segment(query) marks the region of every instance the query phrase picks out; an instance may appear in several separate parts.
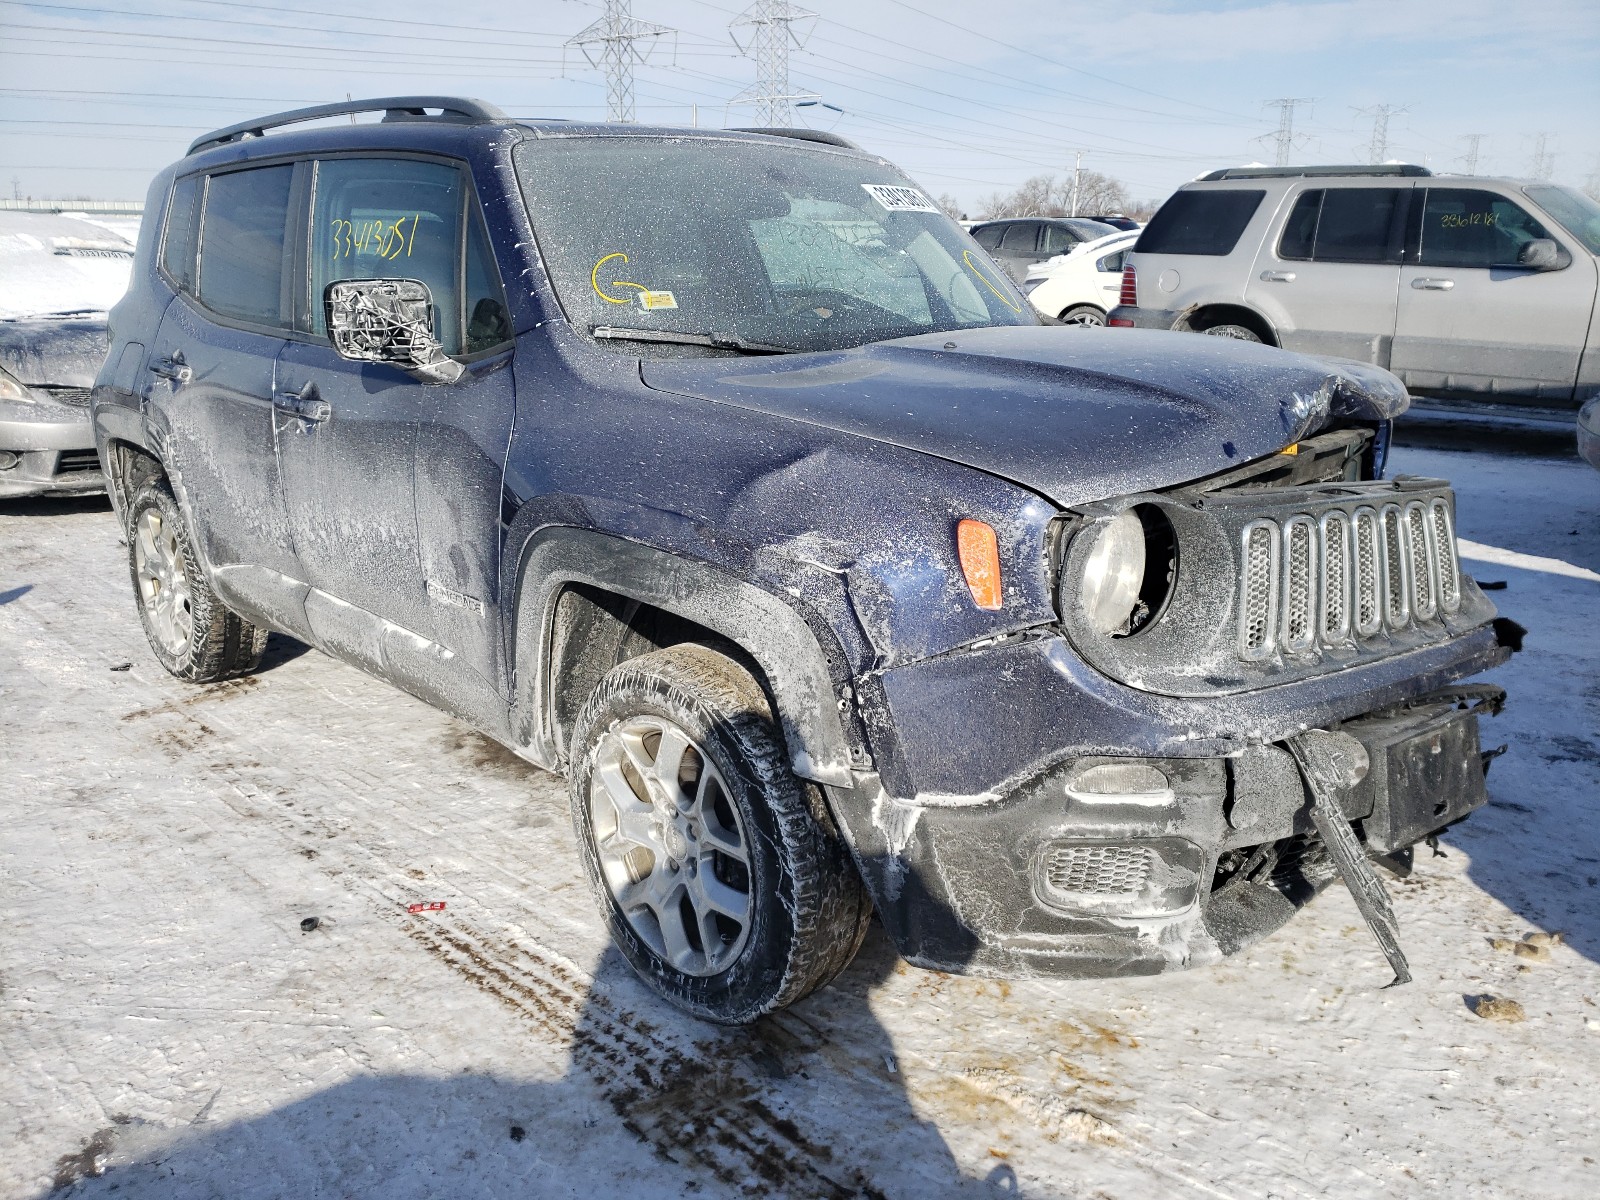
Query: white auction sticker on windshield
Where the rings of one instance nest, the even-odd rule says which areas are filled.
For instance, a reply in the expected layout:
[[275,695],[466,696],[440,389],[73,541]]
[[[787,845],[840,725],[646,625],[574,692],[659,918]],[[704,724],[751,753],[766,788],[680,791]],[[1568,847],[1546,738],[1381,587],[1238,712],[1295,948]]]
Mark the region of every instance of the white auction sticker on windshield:
[[894,211],[940,213],[940,209],[929,201],[927,197],[916,188],[898,185],[863,184],[861,185],[885,210]]

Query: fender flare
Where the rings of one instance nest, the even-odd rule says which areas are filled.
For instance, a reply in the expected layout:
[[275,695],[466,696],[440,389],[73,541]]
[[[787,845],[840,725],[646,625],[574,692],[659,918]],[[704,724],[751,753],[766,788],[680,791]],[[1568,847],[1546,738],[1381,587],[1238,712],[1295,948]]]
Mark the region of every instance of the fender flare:
[[584,584],[648,604],[715,631],[748,652],[766,676],[794,770],[801,777],[840,787],[851,786],[852,751],[839,715],[847,683],[838,683],[819,635],[793,607],[770,592],[705,563],[624,538],[570,526],[548,526],[533,535],[521,553],[513,615],[512,647],[515,670],[515,733],[535,758],[553,767],[562,757],[552,724],[553,704],[551,671],[556,605],[565,587]]

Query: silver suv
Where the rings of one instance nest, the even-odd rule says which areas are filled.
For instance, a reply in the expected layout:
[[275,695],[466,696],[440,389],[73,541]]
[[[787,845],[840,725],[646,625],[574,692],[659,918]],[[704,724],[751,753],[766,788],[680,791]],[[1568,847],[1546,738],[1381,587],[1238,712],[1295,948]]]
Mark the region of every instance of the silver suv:
[[1180,189],[1151,220],[1126,263],[1119,306],[1109,314],[1108,325],[1198,331],[1272,344],[1295,351],[1365,360],[1395,372],[1413,392],[1445,396],[1510,397],[1571,406],[1600,393],[1600,317],[1595,304],[1600,271],[1600,205],[1577,190],[1551,184],[1471,177],[1437,177],[1421,166],[1390,164],[1367,167],[1232,168],[1212,172]]

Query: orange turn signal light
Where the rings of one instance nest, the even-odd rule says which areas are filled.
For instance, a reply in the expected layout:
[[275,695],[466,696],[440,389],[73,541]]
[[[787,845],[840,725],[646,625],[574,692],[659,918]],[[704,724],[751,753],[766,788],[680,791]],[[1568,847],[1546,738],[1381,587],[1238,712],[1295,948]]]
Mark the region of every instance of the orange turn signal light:
[[962,519],[957,525],[957,540],[958,554],[965,579],[975,605],[981,609],[993,611],[1001,608],[1001,578],[997,539],[994,529],[985,522],[972,519]]

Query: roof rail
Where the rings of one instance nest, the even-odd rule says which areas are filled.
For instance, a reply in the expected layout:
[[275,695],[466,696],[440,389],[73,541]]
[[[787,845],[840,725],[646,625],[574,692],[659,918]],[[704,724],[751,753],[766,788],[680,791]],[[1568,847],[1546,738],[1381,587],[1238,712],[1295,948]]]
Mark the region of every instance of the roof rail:
[[1424,166],[1401,163],[1384,163],[1363,165],[1333,165],[1290,167],[1269,167],[1261,166],[1225,168],[1212,171],[1200,176],[1197,181],[1210,181],[1232,179],[1347,176],[1400,176],[1411,177],[1432,176],[1432,172]]
[[733,132],[784,137],[813,142],[860,151],[861,147],[855,143],[837,134],[804,128],[786,127],[744,127],[727,130]]
[[[504,113],[493,105],[471,99],[435,96],[405,96],[333,103],[292,110],[229,126],[201,136],[191,143],[187,154],[193,155],[201,150],[264,135],[267,130],[318,119],[382,111],[386,122],[421,119],[473,124],[506,120]],[[442,110],[438,117],[428,118],[426,109]]]

